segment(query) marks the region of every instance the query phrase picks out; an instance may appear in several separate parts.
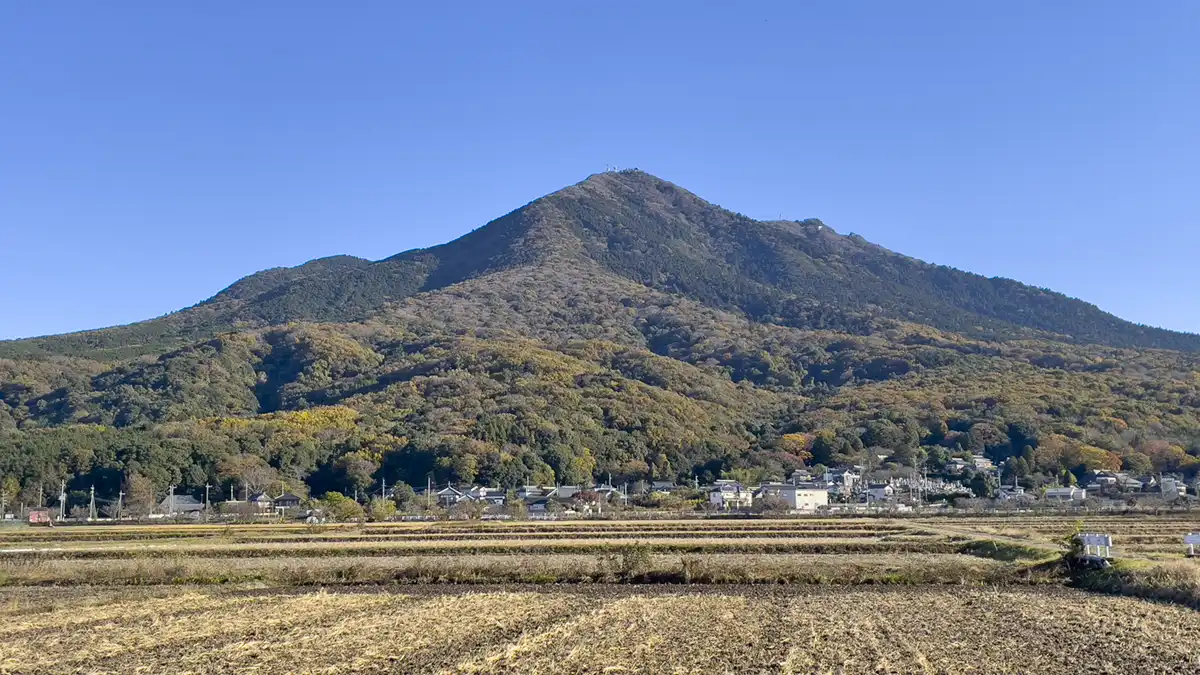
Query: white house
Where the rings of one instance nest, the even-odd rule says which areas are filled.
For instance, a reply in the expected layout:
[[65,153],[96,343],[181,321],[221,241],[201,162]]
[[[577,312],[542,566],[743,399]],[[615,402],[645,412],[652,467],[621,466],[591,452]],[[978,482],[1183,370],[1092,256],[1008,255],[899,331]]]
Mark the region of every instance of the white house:
[[506,498],[505,492],[498,489],[479,486],[473,486],[464,493],[464,499],[489,505],[501,506],[505,504]]
[[753,492],[736,481],[726,480],[718,480],[710,490],[709,495],[709,500],[711,504],[723,510],[740,509],[749,509],[753,504]]
[[829,505],[829,489],[825,487],[819,487],[810,483],[800,484],[764,484],[759,491],[759,496],[776,498],[781,500],[792,510],[811,512]]
[[1047,501],[1059,501],[1063,502],[1082,501],[1088,498],[1086,489],[1070,486],[1072,487],[1051,488],[1046,490],[1043,496]]

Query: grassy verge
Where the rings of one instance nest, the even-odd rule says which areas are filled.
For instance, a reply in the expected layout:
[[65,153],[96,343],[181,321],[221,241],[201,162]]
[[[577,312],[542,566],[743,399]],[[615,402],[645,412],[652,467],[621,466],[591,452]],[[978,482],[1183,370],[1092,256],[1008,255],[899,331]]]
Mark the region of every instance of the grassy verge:
[[988,585],[1035,582],[1017,565],[953,554],[882,554],[815,555],[777,554],[656,554],[643,547],[631,546],[601,554],[539,555],[422,556],[292,559],[287,558],[238,560],[190,558],[92,561],[43,560],[7,561],[0,563],[0,586],[146,586],[180,584],[223,585],[249,584],[276,587],[336,585],[621,583],[662,584],[959,585]]
[[1002,561],[1009,562],[1025,561],[1030,562],[1044,562],[1055,558],[1059,555],[1055,550],[1048,548],[987,539],[967,541],[959,547],[958,552],[962,554]]
[[1143,561],[1120,560],[1108,569],[1086,571],[1076,574],[1072,583],[1075,587],[1093,591],[1166,601],[1200,609],[1200,561],[1187,560],[1158,563]]

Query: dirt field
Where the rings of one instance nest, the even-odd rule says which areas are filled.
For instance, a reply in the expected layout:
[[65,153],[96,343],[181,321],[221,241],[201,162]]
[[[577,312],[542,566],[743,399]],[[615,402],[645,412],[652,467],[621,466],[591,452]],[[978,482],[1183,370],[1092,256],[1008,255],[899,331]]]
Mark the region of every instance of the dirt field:
[[1056,560],[1059,539],[1076,525],[1074,519],[1045,517],[905,519],[862,518],[769,520],[388,523],[313,527],[292,525],[176,525],[0,529],[0,673],[446,672],[451,673],[783,673],[1200,672],[1200,612],[1195,611],[1200,560],[1183,560],[1177,541],[1200,525],[1189,513],[1168,516],[1084,520],[1084,527],[1111,534],[1130,567],[1095,589],[1174,600],[1169,604],[1069,590]]
[[8,589],[0,595],[4,638],[0,643],[0,672],[162,673],[264,673],[437,672],[460,673],[863,673],[1200,672],[1200,612],[1172,606],[1059,589],[986,589],[881,588],[594,586],[458,590],[450,587],[419,587],[412,592],[232,591],[212,587],[94,592],[81,589]]

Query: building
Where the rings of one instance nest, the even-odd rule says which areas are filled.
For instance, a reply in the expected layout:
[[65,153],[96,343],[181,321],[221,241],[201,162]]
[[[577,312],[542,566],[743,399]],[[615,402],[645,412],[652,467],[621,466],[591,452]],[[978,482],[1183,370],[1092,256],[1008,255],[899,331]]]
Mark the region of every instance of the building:
[[259,492],[250,496],[248,502],[260,511],[264,512],[273,510],[274,506],[274,499],[264,492]]
[[802,483],[800,484],[765,484],[759,488],[758,496],[778,499],[785,503],[790,510],[813,512],[820,508],[827,507],[829,503],[829,489],[825,487],[819,487],[811,483]]
[[620,490],[609,484],[604,484],[595,488],[595,490],[601,497],[607,501],[612,502],[616,501],[621,502],[625,502],[625,496]]
[[158,505],[158,511],[167,516],[175,516],[200,513],[204,510],[204,504],[191,495],[181,494],[169,495]]
[[1187,488],[1186,484],[1183,480],[1172,477],[1163,477],[1160,486],[1162,498],[1168,501],[1172,501],[1187,496]]
[[1072,486],[1070,487],[1051,488],[1046,490],[1043,496],[1045,500],[1049,501],[1070,502],[1077,502],[1087,499],[1087,490]]
[[441,506],[448,508],[467,499],[465,493],[452,486],[448,486],[439,490],[434,493],[437,503]]
[[557,486],[546,494],[546,496],[559,500],[565,500],[573,498],[575,495],[584,489],[580,486],[566,485]]
[[811,472],[807,469],[795,469],[792,473],[787,482],[795,485],[814,482],[815,479]]
[[750,509],[753,504],[753,492],[738,482],[730,480],[718,480],[709,491],[709,503],[722,510]]
[[1025,487],[1019,486],[1001,486],[996,493],[996,500],[1008,502],[1011,501],[1016,502],[1031,501],[1032,497],[1025,492]]
[[838,486],[852,491],[861,480],[861,475],[856,470],[849,468],[845,469],[833,469],[827,470],[823,478],[824,482],[832,486]]
[[866,491],[866,501],[869,503],[884,502],[892,500],[895,495],[895,489],[889,484],[870,484]]
[[996,467],[992,460],[982,456],[972,455],[971,460],[973,466],[976,470],[985,471],[994,471]]
[[465,498],[470,501],[481,503],[490,506],[503,506],[506,502],[506,496],[504,492],[498,489],[478,486],[473,486],[464,493]]
[[530,501],[542,498],[546,496],[547,490],[541,486],[533,485],[524,485],[516,491],[517,498],[523,501]]
[[1100,471],[1095,474],[1092,481],[1087,484],[1086,489],[1104,493],[1121,492],[1139,492],[1144,489],[1145,483],[1122,472],[1116,472]]
[[273,500],[273,505],[276,510],[295,509],[299,509],[302,500],[301,500],[299,496],[289,493],[284,493]]

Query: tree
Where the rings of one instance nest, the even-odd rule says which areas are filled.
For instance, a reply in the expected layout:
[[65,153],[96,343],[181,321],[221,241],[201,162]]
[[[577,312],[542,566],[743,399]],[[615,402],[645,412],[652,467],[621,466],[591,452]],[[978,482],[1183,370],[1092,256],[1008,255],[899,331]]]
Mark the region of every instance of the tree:
[[755,513],[770,514],[780,514],[789,512],[791,508],[789,504],[784,500],[778,497],[772,496],[767,496],[755,501],[752,509]]
[[810,449],[814,442],[815,438],[812,434],[796,433],[782,435],[775,445],[781,451],[795,456],[802,465],[806,464],[813,459],[813,455]]
[[157,504],[155,487],[150,479],[138,473],[131,473],[127,477],[123,487],[124,494],[123,512],[136,518],[144,517],[150,514]]
[[395,517],[397,510],[397,505],[393,500],[376,497],[370,501],[368,509],[368,514],[371,520],[377,522],[381,522],[390,520]]
[[20,486],[19,482],[15,476],[10,474],[4,476],[0,483],[0,516],[6,513],[6,509],[12,505],[20,491]]
[[974,454],[980,455],[987,454],[995,459],[1000,460],[1006,458],[1006,451],[1010,446],[1009,436],[990,423],[981,422],[972,425],[968,434],[967,449]]
[[399,511],[405,511],[415,504],[417,496],[414,489],[406,483],[402,482],[398,482],[393,486],[392,495],[394,503]]
[[862,442],[867,447],[877,447],[889,449],[897,449],[913,443],[914,441],[906,431],[889,420],[875,420],[868,423],[865,431],[862,436]]
[[217,473],[222,480],[229,481],[244,488],[247,492],[256,492],[265,490],[272,484],[279,480],[278,472],[261,457],[257,455],[242,453],[222,459],[218,464]]
[[562,483],[568,485],[586,485],[591,484],[596,462],[589,448],[581,448],[578,454],[568,460],[560,477]]
[[325,511],[326,516],[336,521],[344,522],[362,519],[365,515],[362,506],[350,498],[338,492],[328,492],[320,501],[321,508]]
[[1130,452],[1122,457],[1122,468],[1126,471],[1136,476],[1144,476],[1154,472],[1154,467],[1153,462],[1150,457],[1143,453],[1139,452]]
[[345,485],[351,489],[364,494],[374,484],[374,475],[381,465],[366,453],[360,451],[347,454],[338,459],[336,465],[343,479]]
[[978,472],[969,480],[969,487],[976,496],[982,499],[990,499],[995,497],[997,487],[994,476],[989,473],[982,472]]

